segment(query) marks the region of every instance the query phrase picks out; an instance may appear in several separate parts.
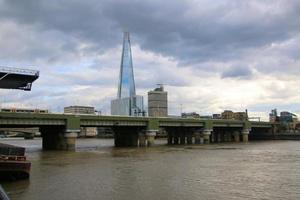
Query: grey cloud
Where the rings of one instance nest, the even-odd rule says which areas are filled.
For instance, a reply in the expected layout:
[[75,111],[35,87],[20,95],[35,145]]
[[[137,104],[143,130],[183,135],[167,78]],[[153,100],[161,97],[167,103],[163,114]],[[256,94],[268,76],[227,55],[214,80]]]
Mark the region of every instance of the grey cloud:
[[[233,59],[237,56],[247,54],[247,49],[261,47],[275,41],[284,41],[299,31],[300,18],[298,12],[300,5],[299,1],[290,1],[288,5],[283,1],[278,1],[274,5],[275,13],[271,13],[273,1],[253,1],[249,2],[229,1],[213,4],[203,0],[196,4],[186,1],[163,2],[159,1],[90,1],[86,2],[78,0],[74,1],[45,1],[29,0],[25,1],[9,0],[3,0],[0,8],[1,18],[17,20],[19,24],[31,24],[38,30],[56,30],[89,44],[88,51],[101,53],[107,49],[120,44],[121,39],[120,33],[123,28],[127,28],[133,33],[136,42],[140,44],[143,49],[151,51],[178,59],[182,63],[192,63],[210,60],[228,60]],[[276,8],[282,6],[281,12],[276,13]],[[74,47],[69,51],[74,51]]]
[[[42,72],[41,79],[34,83],[34,89],[40,92],[30,94],[38,100],[38,94],[48,97],[52,95],[51,104],[64,102],[63,94],[67,91],[72,91],[72,86],[103,85],[107,87],[117,84],[117,73],[114,80],[111,76],[88,77],[83,75],[86,69],[98,70],[99,74],[108,67],[119,69],[120,52],[116,52],[118,56],[99,62],[97,57],[120,45],[122,41],[122,30],[127,29],[132,33],[132,43],[139,46],[144,50],[173,59],[179,67],[186,66],[191,68],[195,76],[211,76],[216,74],[223,78],[246,79],[253,78],[253,72],[264,73],[278,72],[280,74],[300,74],[298,49],[300,49],[299,37],[300,33],[300,2],[296,0],[290,0],[287,4],[286,0],[255,0],[251,1],[229,0],[214,2],[209,0],[189,1],[170,1],[148,0],[144,1],[130,0],[91,0],[87,1],[77,0],[70,1],[64,0],[25,0],[0,0],[0,53],[1,65],[8,64],[23,66],[33,64],[37,65]],[[139,64],[134,57],[134,65],[135,71],[144,70],[136,79],[137,86],[142,89],[151,88],[158,82],[176,86],[189,86],[190,80],[177,72],[154,67],[155,63],[146,63],[142,59]],[[83,69],[79,69],[77,74],[68,71],[68,66],[83,66]],[[64,86],[54,93],[51,87]],[[61,72],[60,66],[64,66],[66,73]],[[25,95],[15,101],[29,97]],[[95,59],[95,63],[85,64]],[[274,50],[273,44],[278,45]],[[96,103],[95,99],[90,101]],[[283,45],[288,41],[288,45]]]
[[235,78],[244,79],[248,79],[252,77],[253,73],[249,67],[245,66],[232,66],[230,67],[222,73],[221,78]]

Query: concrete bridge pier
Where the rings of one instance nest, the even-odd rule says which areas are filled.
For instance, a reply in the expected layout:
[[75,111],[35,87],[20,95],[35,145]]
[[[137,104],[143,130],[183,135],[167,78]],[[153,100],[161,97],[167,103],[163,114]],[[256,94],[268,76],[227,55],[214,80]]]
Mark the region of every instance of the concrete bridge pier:
[[41,131],[42,136],[43,140],[42,141],[42,145],[44,150],[63,150],[74,151],[76,146],[76,140],[78,132],[74,131],[65,131],[65,128],[49,127],[47,128],[42,128]]
[[146,145],[146,136],[144,132],[140,132],[139,135],[138,142],[138,146],[141,147],[145,147]]
[[221,142],[227,142],[226,133],[224,130],[221,132]]
[[248,142],[248,138],[250,131],[249,129],[244,129],[243,128],[242,133],[243,142],[246,143]]
[[210,142],[210,137],[212,130],[210,129],[203,129],[202,133],[203,135],[204,144],[209,144]]
[[183,145],[186,143],[186,140],[184,131],[181,130],[180,133],[180,144]]
[[230,131],[228,131],[226,132],[227,142],[232,142],[232,135]]
[[223,133],[223,140],[224,142],[228,142],[228,133],[229,132],[225,131]]
[[240,132],[239,131],[235,131],[233,132],[234,138],[235,143],[236,142],[240,142]]
[[168,145],[172,145],[173,143],[174,136],[173,133],[172,134],[169,130],[167,135],[168,137]]
[[216,141],[215,136],[216,134],[213,130],[211,133],[211,138],[210,142],[213,143],[217,142]]
[[194,132],[195,142],[195,144],[200,144],[201,138],[201,132],[198,130]]
[[193,142],[193,136],[191,132],[188,132],[186,136],[187,142],[186,140],[187,144],[192,144]]
[[76,147],[76,141],[78,134],[78,132],[66,132],[64,135],[64,141],[62,141],[66,144],[65,145],[63,149],[64,150],[74,151]]
[[177,134],[175,134],[174,139],[174,145],[178,145],[179,143],[179,138]]
[[154,145],[155,138],[156,134],[158,131],[159,130],[147,130],[146,132],[147,146],[151,146]]
[[217,143],[221,143],[221,139],[222,137],[221,136],[222,132],[221,134],[220,130],[217,134]]

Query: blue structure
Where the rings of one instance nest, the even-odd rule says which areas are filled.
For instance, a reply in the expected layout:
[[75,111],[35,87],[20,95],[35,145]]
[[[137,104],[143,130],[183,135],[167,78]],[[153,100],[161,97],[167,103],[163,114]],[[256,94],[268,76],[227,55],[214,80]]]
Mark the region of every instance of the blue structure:
[[111,101],[111,114],[114,115],[137,116],[142,116],[145,114],[143,106],[143,97],[136,95],[135,88],[134,75],[133,70],[132,57],[129,32],[124,32],[123,41],[123,46],[121,60],[119,79],[117,99]]
[[135,90],[135,86],[133,70],[132,57],[130,41],[129,32],[124,32],[123,45],[121,61],[119,78],[118,91],[118,97],[119,99],[129,97],[135,96],[136,95]]

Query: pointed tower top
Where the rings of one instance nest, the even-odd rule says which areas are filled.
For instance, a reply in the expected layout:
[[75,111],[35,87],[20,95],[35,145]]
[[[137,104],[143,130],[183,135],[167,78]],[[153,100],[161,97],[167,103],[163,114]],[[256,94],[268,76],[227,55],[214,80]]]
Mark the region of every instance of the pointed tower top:
[[128,31],[124,31],[123,36],[123,46],[121,59],[120,72],[119,78],[118,93],[118,98],[132,97],[135,96],[135,86],[133,70],[132,57],[131,49],[129,32]]

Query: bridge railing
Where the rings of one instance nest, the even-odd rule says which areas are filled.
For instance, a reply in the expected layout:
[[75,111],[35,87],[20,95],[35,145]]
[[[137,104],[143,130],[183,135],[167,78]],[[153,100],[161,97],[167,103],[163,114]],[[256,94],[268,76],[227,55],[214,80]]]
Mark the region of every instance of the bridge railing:
[[38,70],[26,69],[17,68],[9,67],[0,66],[0,72],[14,74],[18,73],[22,74],[27,75],[39,76],[39,72]]

